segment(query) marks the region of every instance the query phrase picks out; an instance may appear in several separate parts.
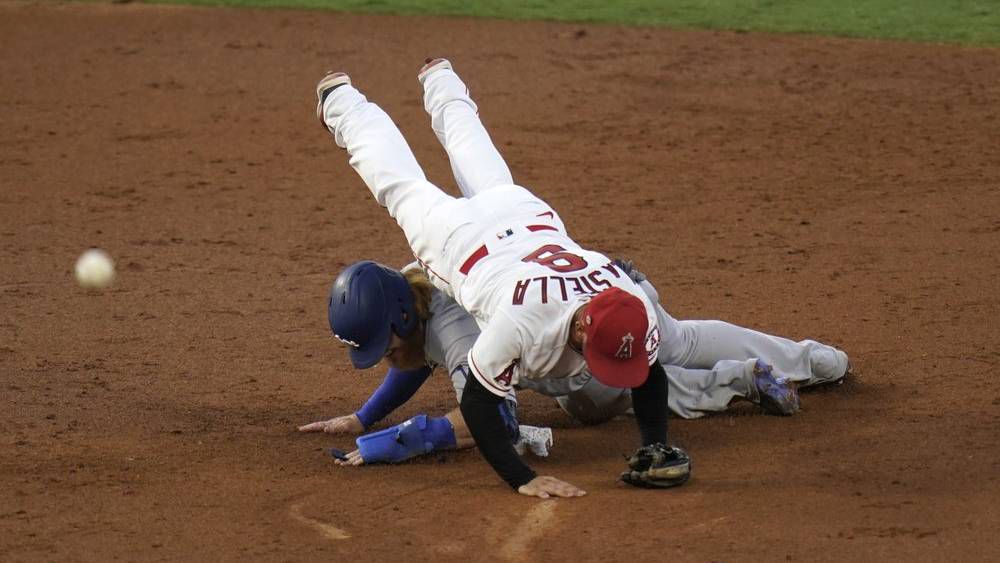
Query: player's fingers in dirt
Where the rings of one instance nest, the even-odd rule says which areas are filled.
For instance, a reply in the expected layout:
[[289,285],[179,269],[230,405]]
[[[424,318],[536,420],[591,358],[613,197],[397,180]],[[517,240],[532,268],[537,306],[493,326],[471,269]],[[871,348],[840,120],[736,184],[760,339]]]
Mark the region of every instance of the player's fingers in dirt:
[[355,450],[347,454],[347,461],[350,465],[357,466],[363,465],[365,463],[363,458],[359,450]]
[[298,431],[303,432],[318,432],[325,431],[325,428],[328,421],[318,421],[312,423],[306,424],[298,427]]
[[334,463],[341,466],[359,466],[365,464],[364,460],[361,455],[359,450],[355,450],[345,455],[347,457],[344,459],[335,459]]
[[518,489],[519,493],[529,496],[536,496],[540,498],[549,498],[553,496],[565,498],[570,498],[586,495],[585,491],[571,484],[550,476],[540,476]]
[[323,432],[332,434],[353,433],[359,433],[365,429],[355,414],[351,414],[323,421],[319,421],[304,425],[297,429],[302,432]]

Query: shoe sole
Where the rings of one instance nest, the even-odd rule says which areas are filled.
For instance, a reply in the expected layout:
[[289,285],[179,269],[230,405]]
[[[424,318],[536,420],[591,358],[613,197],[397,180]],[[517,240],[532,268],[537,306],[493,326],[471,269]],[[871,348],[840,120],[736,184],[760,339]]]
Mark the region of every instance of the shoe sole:
[[318,119],[325,130],[327,127],[323,115],[323,105],[326,99],[332,91],[338,87],[351,84],[351,79],[346,73],[340,72],[333,72],[328,74],[317,84],[317,95],[318,101],[316,113]]
[[533,454],[538,457],[547,457],[549,454],[549,450],[553,445],[553,431],[549,428],[543,428],[541,432],[540,432],[542,440],[539,442],[533,442],[529,443],[529,447]]
[[423,84],[428,76],[434,72],[445,68],[452,69],[451,63],[447,59],[441,58],[435,58],[433,59],[427,59],[418,73],[417,78],[420,83]]

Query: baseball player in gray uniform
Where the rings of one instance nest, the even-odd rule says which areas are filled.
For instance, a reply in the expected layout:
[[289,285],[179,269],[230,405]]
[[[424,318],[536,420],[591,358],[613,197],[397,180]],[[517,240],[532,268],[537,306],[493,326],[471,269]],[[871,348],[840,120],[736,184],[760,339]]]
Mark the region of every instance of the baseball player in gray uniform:
[[[432,286],[415,263],[401,272],[371,261],[362,261],[347,267],[335,280],[328,301],[328,319],[334,335],[358,345],[351,348],[351,361],[359,369],[366,369],[384,360],[389,369],[382,383],[360,409],[354,413],[298,427],[303,432],[321,431],[334,434],[357,434],[371,427],[411,398],[433,371],[440,367],[450,374],[459,403],[469,374],[467,356],[480,332],[475,320],[454,301]],[[421,414],[388,429],[359,437],[356,450],[346,454],[336,449],[331,450],[341,465],[381,462],[397,462],[434,451],[474,446],[474,441],[457,407],[438,419]],[[529,451],[541,457],[547,456],[552,442],[552,429],[517,424],[516,399],[512,390],[499,409],[518,454]],[[422,429],[433,439],[406,441],[407,431],[412,428]]]

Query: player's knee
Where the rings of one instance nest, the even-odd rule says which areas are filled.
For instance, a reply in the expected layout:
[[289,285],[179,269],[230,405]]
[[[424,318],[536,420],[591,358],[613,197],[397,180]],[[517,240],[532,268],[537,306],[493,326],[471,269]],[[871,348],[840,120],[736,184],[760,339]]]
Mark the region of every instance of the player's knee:
[[619,389],[607,387],[588,389],[589,385],[582,389],[564,396],[555,398],[559,405],[567,414],[585,424],[600,424],[626,412],[631,406],[631,395],[629,389]]

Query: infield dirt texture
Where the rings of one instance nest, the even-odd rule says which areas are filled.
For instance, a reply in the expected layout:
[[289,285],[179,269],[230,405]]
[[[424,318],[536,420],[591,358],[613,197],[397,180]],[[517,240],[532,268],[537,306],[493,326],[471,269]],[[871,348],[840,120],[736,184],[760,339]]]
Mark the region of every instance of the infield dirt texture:
[[[537,23],[122,5],[70,5],[5,2],[0,4],[0,437],[0,556],[1,560],[646,561],[1000,560],[1000,393],[998,385],[1000,296],[1000,50],[863,40]],[[632,419],[581,428],[546,398],[523,393],[522,421],[556,427],[554,454],[533,467],[586,488],[584,499],[543,502],[513,494],[474,451],[437,455],[400,466],[337,468],[324,452],[330,446],[350,447],[351,439],[297,434],[295,425],[351,412],[381,379],[381,371],[355,372],[325,326],[325,296],[332,278],[346,263],[369,257],[399,266],[411,260],[404,238],[315,120],[314,85],[327,69],[344,70],[398,121],[432,180],[455,192],[445,156],[430,131],[415,73],[426,55],[449,55],[480,103],[481,114],[520,182],[558,208],[572,235],[585,246],[633,258],[657,285],[666,308],[679,318],[718,318],[798,339],[816,338],[849,351],[858,375],[842,386],[803,394],[803,412],[783,420],[746,407],[696,421],[671,420],[671,438],[694,456],[694,479],[680,490],[644,491],[614,483],[637,439]],[[117,285],[104,293],[80,290],[71,278],[74,259],[89,245],[106,248],[118,261]],[[445,377],[437,375],[390,423],[455,404]]]

